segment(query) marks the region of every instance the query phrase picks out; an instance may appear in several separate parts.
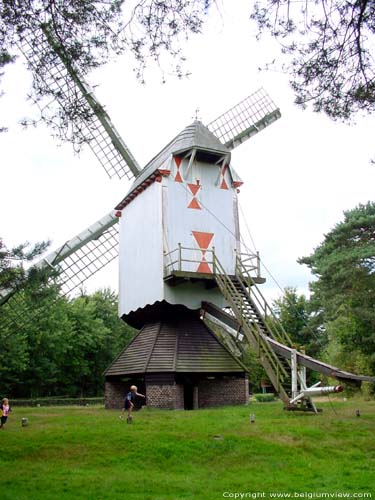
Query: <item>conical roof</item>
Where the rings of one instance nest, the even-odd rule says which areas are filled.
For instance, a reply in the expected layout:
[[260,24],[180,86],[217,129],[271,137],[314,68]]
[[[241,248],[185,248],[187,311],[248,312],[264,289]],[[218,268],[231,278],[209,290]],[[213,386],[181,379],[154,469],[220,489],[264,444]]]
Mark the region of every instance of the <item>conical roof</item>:
[[226,154],[230,152],[208,128],[199,121],[195,121],[183,130],[172,142],[171,147],[172,145],[171,153],[175,154],[195,148],[200,150]]
[[182,373],[222,373],[245,372],[244,368],[220,342],[198,317],[185,317],[180,319],[146,324],[139,333],[105,372],[106,376],[169,372]]
[[146,165],[137,177],[125,197],[115,208],[120,210],[126,203],[127,198],[140,186],[159,169],[169,169],[169,164],[171,156],[194,149],[217,155],[228,155],[228,165],[230,162],[230,150],[224,146],[214,134],[201,122],[197,120],[183,130]]

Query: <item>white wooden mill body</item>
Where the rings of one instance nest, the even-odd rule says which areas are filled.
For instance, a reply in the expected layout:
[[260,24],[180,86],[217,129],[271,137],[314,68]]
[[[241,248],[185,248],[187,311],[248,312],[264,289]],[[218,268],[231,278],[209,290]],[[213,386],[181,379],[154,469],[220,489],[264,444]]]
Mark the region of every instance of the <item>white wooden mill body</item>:
[[197,121],[186,128],[151,161],[137,178],[132,188],[116,209],[121,212],[120,225],[120,266],[119,315],[126,318],[128,314],[163,301],[172,305],[183,305],[190,309],[200,309],[202,301],[209,301],[223,308],[223,297],[217,287],[207,285],[213,282],[213,250],[227,273],[233,276],[235,263],[235,252],[239,250],[240,240],[237,203],[237,190],[242,183],[230,165],[231,153],[201,122]]

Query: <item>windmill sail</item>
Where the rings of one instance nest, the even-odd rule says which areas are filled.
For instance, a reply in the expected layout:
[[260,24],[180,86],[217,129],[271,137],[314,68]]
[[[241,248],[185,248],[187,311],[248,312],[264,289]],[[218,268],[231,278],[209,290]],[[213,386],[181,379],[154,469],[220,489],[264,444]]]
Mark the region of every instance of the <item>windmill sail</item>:
[[[51,284],[56,283],[60,288],[61,295],[66,295],[78,287],[86,280],[112,261],[118,256],[118,219],[110,213],[64,244],[39,262],[35,267],[40,270],[51,268],[51,278],[47,281]],[[38,311],[31,311],[23,300],[19,290],[0,290],[0,305],[14,311],[14,314],[8,315],[10,323],[16,319],[19,325],[31,320]]]
[[206,126],[229,150],[233,149],[281,117],[281,112],[263,88],[261,88],[252,94],[232,108],[221,115],[215,120]]
[[95,96],[90,86],[86,83],[73,63],[66,55],[63,49],[57,42],[47,25],[42,25],[38,36],[33,33],[24,34],[20,48],[32,69],[37,69],[40,64],[40,54],[48,55],[48,71],[43,73],[43,84],[48,87],[52,96],[65,111],[71,122],[68,126],[70,127],[69,140],[77,144],[87,143],[107,173],[109,177],[117,176],[119,179],[125,176],[130,180],[139,173],[140,169],[139,165],[113,125],[108,114]]
[[111,214],[108,214],[75,237],[68,241],[58,249],[50,254],[37,265],[40,267],[50,266],[58,274],[57,281],[61,287],[61,292],[66,295],[79,286],[86,280],[101,269],[118,256],[118,218]]

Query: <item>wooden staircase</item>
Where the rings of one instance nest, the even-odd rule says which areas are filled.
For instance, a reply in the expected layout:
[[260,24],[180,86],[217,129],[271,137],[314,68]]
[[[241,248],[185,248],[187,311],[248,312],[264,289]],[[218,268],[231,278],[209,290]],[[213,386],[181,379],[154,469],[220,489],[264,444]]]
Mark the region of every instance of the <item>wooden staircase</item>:
[[277,319],[246,268],[239,259],[237,259],[235,276],[228,276],[215,255],[215,279],[222,293],[225,298],[251,347],[258,355],[259,359],[275,389],[286,406],[290,408],[291,382],[291,370],[290,361],[276,353],[268,344],[266,337],[269,337],[285,345],[292,347],[291,340]]

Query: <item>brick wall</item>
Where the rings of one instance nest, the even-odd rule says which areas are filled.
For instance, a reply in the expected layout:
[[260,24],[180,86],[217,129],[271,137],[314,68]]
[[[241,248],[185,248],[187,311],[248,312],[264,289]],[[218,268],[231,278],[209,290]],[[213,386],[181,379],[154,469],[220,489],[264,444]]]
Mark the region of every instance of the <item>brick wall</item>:
[[[211,380],[201,379],[194,391],[194,408],[202,408],[226,405],[247,404],[249,395],[248,392],[248,377],[243,378],[227,379],[215,379]],[[184,409],[184,390],[182,384],[178,384],[173,381],[159,383],[149,380],[146,384],[146,404],[150,407],[165,409]],[[105,384],[105,407],[108,409],[121,409],[123,405],[124,396],[129,386],[129,382],[125,383],[119,381],[107,380]]]
[[147,390],[147,406],[156,408],[169,409],[183,409],[184,405],[183,386],[179,384],[174,383],[166,384],[156,384],[148,383],[146,388]]
[[121,409],[123,406],[124,396],[126,388],[125,384],[123,382],[109,381],[105,381],[105,409]]
[[198,396],[199,408],[227,405],[232,405],[247,404],[249,399],[248,386],[248,377],[243,378],[229,379],[200,380],[198,384]]

